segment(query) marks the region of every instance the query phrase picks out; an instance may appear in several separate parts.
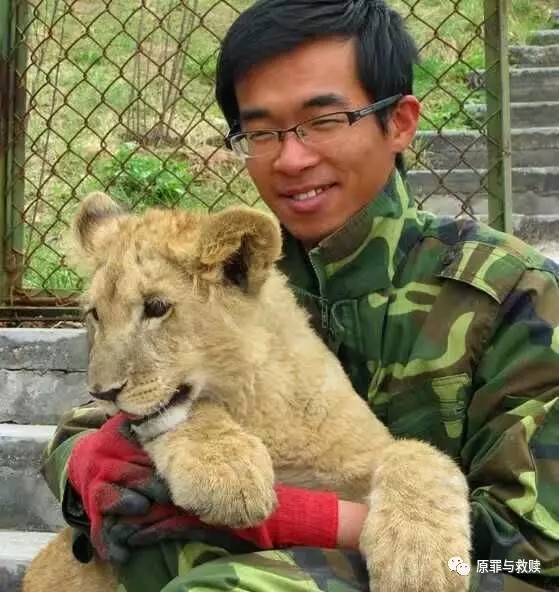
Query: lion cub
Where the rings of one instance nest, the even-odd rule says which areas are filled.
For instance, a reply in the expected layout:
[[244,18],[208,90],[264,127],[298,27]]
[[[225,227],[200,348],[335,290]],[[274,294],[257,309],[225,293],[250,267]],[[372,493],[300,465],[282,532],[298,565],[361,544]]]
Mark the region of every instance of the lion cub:
[[[121,388],[113,402],[99,401],[110,412],[123,411],[145,419],[137,428],[137,436],[168,484],[175,504],[193,510],[207,523],[234,526],[256,525],[271,513],[275,503],[274,482],[335,491],[343,499],[370,504],[360,543],[375,592],[459,592],[468,590],[468,578],[451,571],[446,564],[450,556],[470,557],[468,490],[463,474],[450,458],[424,442],[394,439],[353,389],[340,364],[315,333],[274,263],[280,257],[281,237],[277,223],[268,215],[247,209],[232,209],[211,216],[181,211],[151,210],[141,216],[126,214],[107,196],[96,192],[85,199],[74,222],[82,257],[90,264],[92,279],[86,298],[91,326],[91,350],[88,377],[91,392]],[[110,566],[100,563],[78,565],[69,552],[68,535],[63,533],[34,560],[25,579],[24,592],[64,591],[80,582],[80,592],[104,592],[117,587]]]

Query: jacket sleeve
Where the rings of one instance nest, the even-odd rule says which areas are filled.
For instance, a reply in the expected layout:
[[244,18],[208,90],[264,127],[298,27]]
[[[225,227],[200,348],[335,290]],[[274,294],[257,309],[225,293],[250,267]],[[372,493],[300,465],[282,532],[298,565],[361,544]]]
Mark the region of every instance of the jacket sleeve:
[[[474,543],[474,560],[499,560],[502,565],[515,566],[516,574],[527,566],[532,573],[540,568],[540,577],[515,576],[547,589],[559,589],[559,289],[555,274],[540,270],[526,271],[503,303],[496,329],[485,350],[473,378],[474,393],[469,405],[466,441],[462,451],[462,460],[470,485]],[[515,584],[510,590],[524,590]]]
[[88,433],[100,427],[107,419],[106,414],[98,408],[94,402],[90,402],[70,410],[62,416],[54,435],[42,455],[41,472],[51,490],[58,500],[62,501],[66,489],[67,477],[67,463],[73,448],[79,438]]

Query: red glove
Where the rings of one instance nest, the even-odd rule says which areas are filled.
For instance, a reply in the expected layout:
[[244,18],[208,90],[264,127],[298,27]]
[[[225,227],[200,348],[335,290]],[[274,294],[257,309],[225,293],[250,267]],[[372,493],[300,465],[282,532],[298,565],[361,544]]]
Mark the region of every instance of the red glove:
[[245,540],[252,542],[261,549],[269,549],[299,546],[330,548],[336,548],[338,525],[338,498],[336,494],[330,492],[316,491],[292,487],[278,484],[275,488],[278,502],[276,509],[272,515],[258,526],[244,529],[231,529],[234,534]]
[[111,551],[111,540],[106,534],[115,521],[115,516],[130,516],[146,514],[153,501],[165,503],[170,499],[164,483],[157,477],[149,456],[145,452],[132,438],[127,417],[120,413],[110,419],[97,431],[78,440],[70,456],[68,468],[68,478],[71,485],[79,495],[86,514],[90,522],[90,537],[93,545],[101,557],[105,559],[114,554],[119,555]]
[[301,546],[332,548],[336,546],[338,523],[338,498],[334,493],[313,491],[278,484],[276,491],[278,502],[277,508],[271,516],[258,526],[240,529],[209,526],[197,518],[172,505],[154,504],[146,516],[120,518],[107,533],[110,539],[124,551],[123,556],[133,547],[145,546],[165,540],[174,539],[198,541],[226,548],[231,552],[238,553],[267,549]]
[[100,430],[79,440],[70,457],[68,474],[70,483],[79,495],[90,522],[90,539],[101,558],[121,562],[126,561],[131,547],[142,546],[169,539],[201,541],[227,548],[234,552],[239,552],[296,546],[335,547],[338,523],[338,499],[334,493],[313,491],[280,485],[276,487],[278,505],[273,514],[259,526],[244,529],[218,528],[204,524],[197,518],[170,504],[167,487],[156,475],[150,458],[132,438],[127,417],[121,412],[104,424]]

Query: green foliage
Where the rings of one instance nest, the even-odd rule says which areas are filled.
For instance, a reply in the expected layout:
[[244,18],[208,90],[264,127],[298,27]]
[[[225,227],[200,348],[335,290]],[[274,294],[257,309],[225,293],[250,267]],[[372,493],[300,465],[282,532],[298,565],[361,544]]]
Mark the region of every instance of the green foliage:
[[553,2],[546,0],[512,0],[509,9],[510,18],[509,22],[510,42],[517,44],[524,44],[528,42],[532,32],[540,28],[549,28],[548,21]]
[[61,266],[60,255],[45,245],[38,245],[33,254],[32,263],[26,268],[25,282],[26,286],[33,289],[41,289],[48,285],[49,290],[56,291],[81,291],[83,288],[83,280],[72,270],[67,267]]
[[171,207],[179,206],[186,207],[193,207],[193,200],[188,191],[193,181],[193,176],[185,161],[178,161],[158,156],[150,152],[142,152],[136,143],[129,142],[122,145],[111,159],[101,165],[100,176],[103,183],[115,198],[119,199],[136,209],[143,209],[154,206]]
[[[471,89],[467,84],[468,78],[472,71],[470,67],[463,63],[446,63],[436,58],[425,58],[414,70],[414,83],[415,93],[422,102],[423,106],[420,122],[420,129],[424,130],[437,129],[458,129],[479,126],[471,120],[467,112],[466,104],[485,101],[483,91]],[[471,66],[482,69],[482,62],[477,62]]]

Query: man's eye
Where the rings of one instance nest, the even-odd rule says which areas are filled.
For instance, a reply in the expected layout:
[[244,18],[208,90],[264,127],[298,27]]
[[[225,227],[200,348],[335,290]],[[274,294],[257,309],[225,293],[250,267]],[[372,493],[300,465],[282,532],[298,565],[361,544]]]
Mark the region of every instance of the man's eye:
[[246,137],[249,142],[256,143],[263,143],[270,142],[275,140],[276,134],[272,132],[262,131],[255,131],[246,134]]
[[337,116],[331,116],[318,119],[309,122],[313,130],[327,130],[336,128],[347,123],[347,119],[343,117]]
[[146,300],[144,304],[144,316],[147,318],[157,318],[162,317],[168,312],[172,305],[168,302],[158,298],[151,298],[153,299]]

